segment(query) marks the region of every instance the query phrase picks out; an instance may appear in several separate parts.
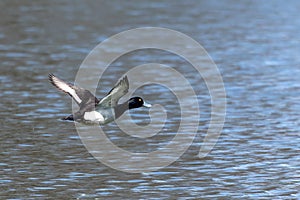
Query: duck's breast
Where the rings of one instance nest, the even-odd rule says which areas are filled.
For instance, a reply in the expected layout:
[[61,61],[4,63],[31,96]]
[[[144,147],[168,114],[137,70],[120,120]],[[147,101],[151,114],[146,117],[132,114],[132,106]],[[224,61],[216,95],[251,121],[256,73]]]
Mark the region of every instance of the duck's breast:
[[112,108],[106,108],[100,107],[95,110],[100,113],[101,113],[102,117],[103,115],[104,120],[102,124],[104,124],[114,121],[115,117],[114,109]]

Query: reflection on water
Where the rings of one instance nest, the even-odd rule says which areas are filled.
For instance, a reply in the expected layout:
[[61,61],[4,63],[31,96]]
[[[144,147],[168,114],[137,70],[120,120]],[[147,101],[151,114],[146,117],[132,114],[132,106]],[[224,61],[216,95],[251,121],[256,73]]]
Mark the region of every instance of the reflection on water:
[[[0,197],[4,199],[30,199],[52,197],[60,199],[73,198],[108,198],[155,199],[183,197],[181,199],[210,198],[250,198],[277,198],[296,199],[300,197],[300,161],[299,150],[300,146],[299,127],[300,100],[299,65],[299,1],[293,1],[286,5],[276,1],[266,3],[253,1],[237,2],[192,1],[176,2],[168,4],[161,2],[95,2],[89,1],[69,3],[59,1],[54,3],[30,1],[26,2],[2,1],[0,17],[0,71],[1,91],[0,95],[1,123]],[[199,98],[201,113],[198,135],[191,147],[178,161],[163,169],[151,173],[133,174],[116,171],[96,161],[83,146],[72,123],[63,122],[58,119],[70,113],[71,101],[48,83],[47,74],[52,72],[68,80],[74,80],[79,65],[90,50],[100,42],[111,35],[124,30],[143,26],[158,26],[170,28],[183,32],[200,42],[213,58],[222,73],[227,93],[227,118],[223,132],[213,151],[206,158],[198,159],[197,155],[210,118],[210,98],[204,82],[196,75],[189,64],[175,55],[152,51],[146,51],[129,54],[123,58],[116,61],[107,73],[96,96],[103,96],[119,77],[133,66],[151,62],[159,62],[173,67],[185,75],[196,88]],[[165,128],[165,134],[156,135],[150,142],[135,139],[120,133],[114,123],[105,127],[106,132],[114,143],[123,148],[134,151],[153,150],[171,139],[177,127],[176,120],[178,116],[174,96],[164,88],[149,86],[147,90],[138,90],[137,93],[152,102],[163,105],[168,111],[169,122]],[[137,110],[131,113],[138,123],[149,117],[147,110]]]

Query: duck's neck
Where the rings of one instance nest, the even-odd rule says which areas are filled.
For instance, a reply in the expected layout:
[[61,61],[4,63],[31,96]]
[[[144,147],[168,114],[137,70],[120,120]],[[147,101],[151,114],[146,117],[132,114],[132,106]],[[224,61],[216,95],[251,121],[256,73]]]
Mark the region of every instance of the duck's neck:
[[120,117],[125,111],[130,109],[130,107],[128,103],[129,102],[125,102],[125,103],[117,105],[115,108],[115,117],[116,119]]

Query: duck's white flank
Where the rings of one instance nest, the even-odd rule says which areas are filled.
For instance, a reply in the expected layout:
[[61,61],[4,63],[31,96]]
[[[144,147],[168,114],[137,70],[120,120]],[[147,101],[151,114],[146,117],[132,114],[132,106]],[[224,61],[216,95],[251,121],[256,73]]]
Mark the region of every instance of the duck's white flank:
[[91,111],[89,112],[85,112],[84,115],[84,120],[92,121],[103,122],[104,122],[104,118],[99,112],[95,111]]

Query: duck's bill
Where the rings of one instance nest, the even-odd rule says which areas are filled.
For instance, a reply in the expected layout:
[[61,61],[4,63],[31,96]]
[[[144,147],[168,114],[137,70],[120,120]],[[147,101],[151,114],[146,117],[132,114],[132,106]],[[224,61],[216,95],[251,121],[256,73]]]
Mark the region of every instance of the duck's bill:
[[144,102],[143,105],[143,106],[148,108],[152,107],[152,105],[148,103]]

